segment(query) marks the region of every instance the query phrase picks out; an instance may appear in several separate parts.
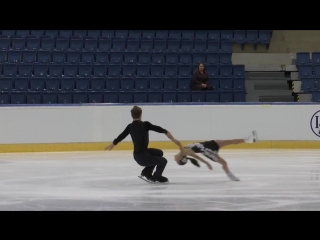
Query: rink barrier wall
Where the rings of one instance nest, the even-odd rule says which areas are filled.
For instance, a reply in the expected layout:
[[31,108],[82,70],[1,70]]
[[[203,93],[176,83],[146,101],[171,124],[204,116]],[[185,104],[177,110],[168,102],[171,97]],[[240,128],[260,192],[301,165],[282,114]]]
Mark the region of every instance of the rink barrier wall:
[[[56,105],[0,105],[0,153],[11,152],[44,152],[67,151],[101,151],[119,135],[132,120],[130,113],[131,108],[135,105],[141,106],[143,110],[143,120],[163,127],[171,132],[175,138],[181,141],[183,145],[194,142],[214,139],[219,140],[243,138],[253,130],[257,130],[260,142],[250,144],[246,143],[227,147],[225,149],[316,149],[320,148],[320,104],[316,103],[189,103],[168,103],[149,104],[88,104]],[[165,149],[177,149],[176,145],[169,140],[164,134],[150,132],[150,147]],[[114,150],[133,150],[130,135],[114,148]]]

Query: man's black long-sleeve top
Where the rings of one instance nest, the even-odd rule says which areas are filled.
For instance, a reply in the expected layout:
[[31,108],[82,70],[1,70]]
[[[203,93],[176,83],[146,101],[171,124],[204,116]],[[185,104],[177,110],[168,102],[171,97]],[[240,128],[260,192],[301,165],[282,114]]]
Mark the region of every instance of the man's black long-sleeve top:
[[128,125],[125,129],[113,142],[114,145],[116,145],[124,139],[130,134],[134,145],[134,152],[135,154],[144,152],[147,150],[149,142],[149,130],[151,130],[160,133],[165,133],[169,132],[165,129],[164,129],[159,126],[153,125],[150,122],[146,121],[134,120],[133,122]]

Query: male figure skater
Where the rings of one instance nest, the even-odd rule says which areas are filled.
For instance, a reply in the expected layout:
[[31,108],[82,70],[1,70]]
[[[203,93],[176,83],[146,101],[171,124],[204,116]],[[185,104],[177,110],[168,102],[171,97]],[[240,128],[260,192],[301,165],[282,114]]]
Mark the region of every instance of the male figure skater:
[[189,159],[195,166],[200,166],[195,159],[189,158],[186,156],[188,155],[196,158],[208,165],[208,163],[202,159],[197,158],[195,153],[200,153],[208,158],[213,161],[221,164],[223,169],[229,178],[233,181],[239,181],[239,179],[233,175],[229,169],[226,161],[222,157],[218,155],[218,151],[223,147],[234,144],[249,143],[258,142],[257,131],[253,131],[248,137],[243,139],[223,140],[213,140],[195,143],[189,144],[184,147],[176,140],[172,140],[180,147],[180,151],[176,156],[175,154],[175,159],[179,165],[185,165]]
[[[128,124],[122,133],[115,139],[114,139],[113,143],[106,147],[105,150],[110,150],[130,134],[134,145],[133,157],[138,164],[145,167],[141,173],[141,177],[145,178],[148,182],[168,182],[168,179],[162,175],[168,161],[163,157],[163,151],[159,149],[148,148],[149,140],[149,130],[153,131],[166,134],[167,137],[177,144],[178,141],[174,139],[171,133],[159,126],[154,125],[147,121],[141,121],[142,113],[142,108],[135,106],[131,109],[131,115],[133,119],[132,123]],[[156,170],[152,176],[152,172],[156,166]]]

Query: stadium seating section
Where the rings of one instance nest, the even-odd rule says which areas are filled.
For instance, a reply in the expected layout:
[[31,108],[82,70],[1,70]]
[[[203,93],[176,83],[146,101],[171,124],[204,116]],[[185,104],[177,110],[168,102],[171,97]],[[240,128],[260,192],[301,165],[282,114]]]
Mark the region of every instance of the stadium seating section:
[[[232,65],[232,44],[251,44],[264,43],[268,47],[270,42],[272,31],[268,30],[0,30],[0,104],[40,104],[81,103],[133,103],[156,102],[245,102],[245,65]],[[205,63],[210,78],[210,82],[214,87],[214,91],[191,91],[190,87],[194,71],[200,62]],[[312,62],[304,65],[302,60],[301,67],[313,67]],[[303,70],[304,74],[308,74],[308,70]]]

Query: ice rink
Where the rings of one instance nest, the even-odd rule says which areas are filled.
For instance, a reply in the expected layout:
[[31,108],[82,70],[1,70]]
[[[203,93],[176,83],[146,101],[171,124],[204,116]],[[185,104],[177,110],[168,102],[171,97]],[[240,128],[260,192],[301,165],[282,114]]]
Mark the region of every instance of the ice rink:
[[168,163],[163,175],[169,179],[170,183],[152,185],[138,178],[142,169],[133,159],[131,151],[119,151],[84,152],[32,153],[0,154],[0,211],[16,211],[20,210],[37,211],[47,210],[52,211],[97,211],[101,210],[114,211],[146,211],[181,211],[185,210],[198,211],[218,210],[233,211],[259,210],[270,211],[291,210],[295,211],[308,210],[320,210],[320,150],[221,150],[220,154],[228,163],[230,168],[234,175],[240,178],[240,182],[230,181],[219,164],[212,162],[213,170],[211,171],[201,163],[201,169],[189,163],[181,167],[174,162],[173,157],[176,151],[170,150],[164,150]]

